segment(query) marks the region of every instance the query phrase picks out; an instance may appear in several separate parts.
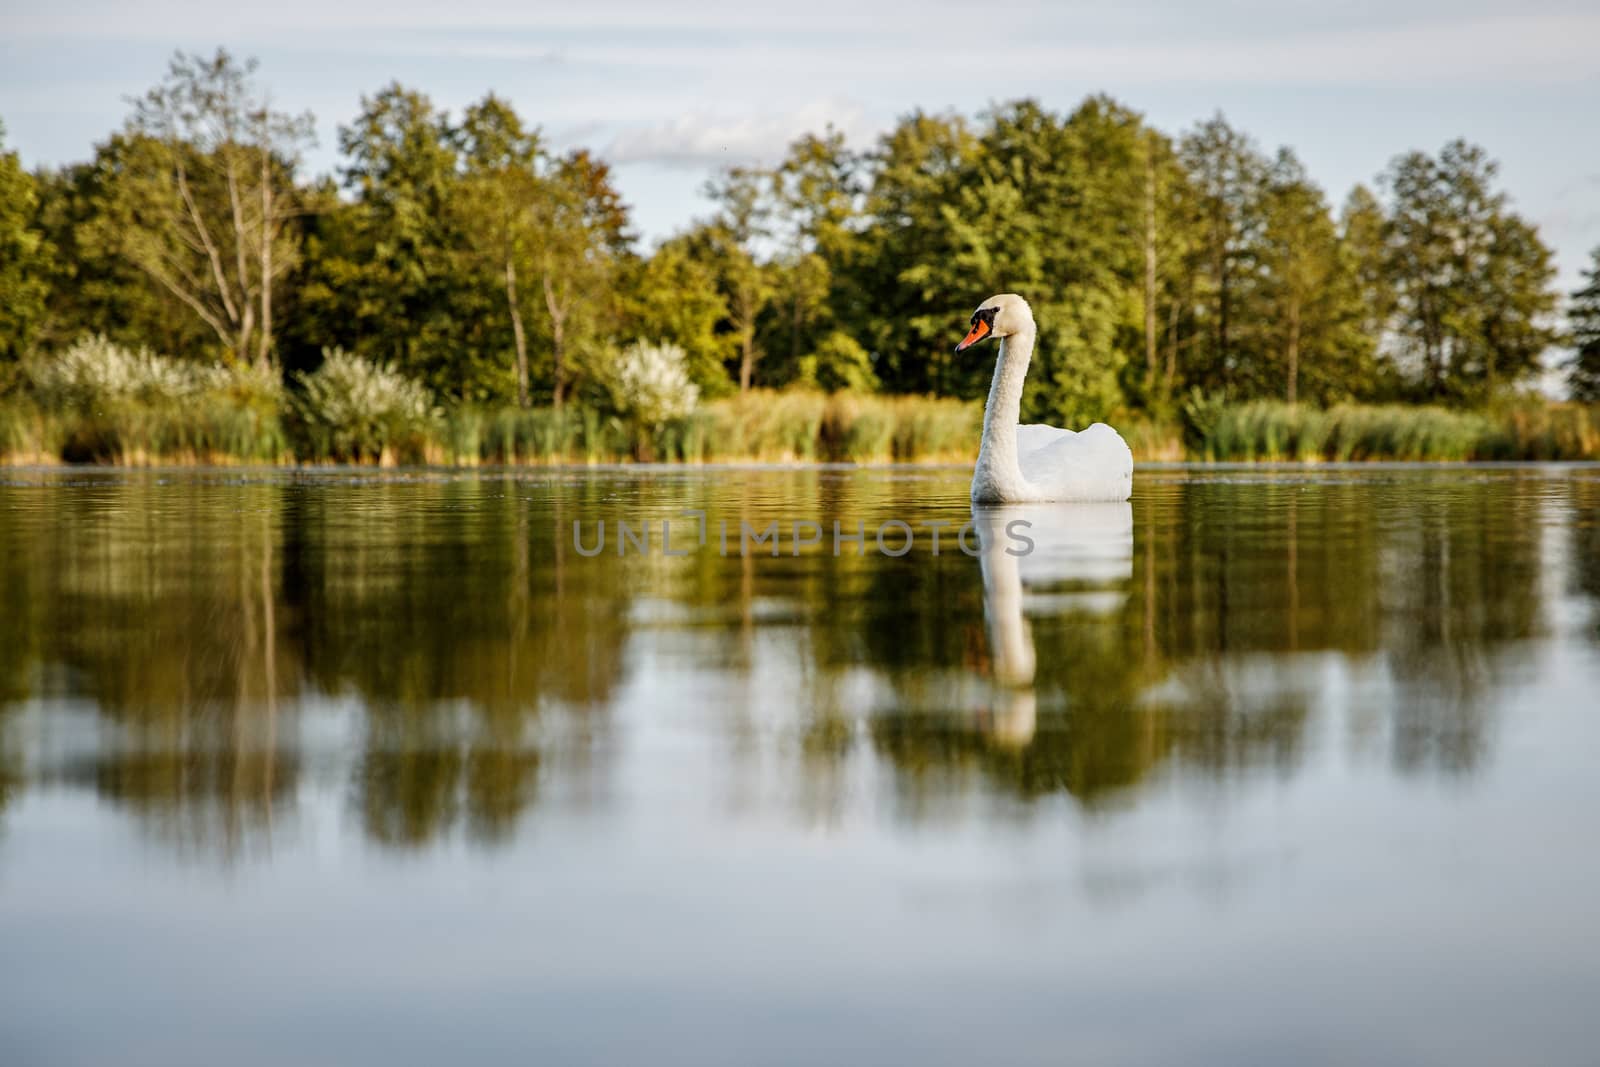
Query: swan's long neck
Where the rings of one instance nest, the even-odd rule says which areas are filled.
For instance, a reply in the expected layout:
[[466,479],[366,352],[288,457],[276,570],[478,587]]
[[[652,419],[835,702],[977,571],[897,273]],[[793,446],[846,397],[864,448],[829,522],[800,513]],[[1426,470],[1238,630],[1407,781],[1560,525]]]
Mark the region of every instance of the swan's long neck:
[[974,475],[973,499],[1000,501],[1017,499],[1027,486],[1018,463],[1016,430],[1020,419],[1020,404],[1027,371],[1035,341],[1036,331],[1031,321],[1026,329],[1002,338],[998,357],[985,410],[979,455]]

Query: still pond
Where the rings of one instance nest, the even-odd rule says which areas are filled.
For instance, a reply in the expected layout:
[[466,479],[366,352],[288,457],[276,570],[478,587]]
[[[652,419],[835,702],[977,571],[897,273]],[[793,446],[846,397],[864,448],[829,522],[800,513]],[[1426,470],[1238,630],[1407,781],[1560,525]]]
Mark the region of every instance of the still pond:
[[962,469],[624,469],[451,472],[12,470],[0,475],[0,1063],[38,1065],[571,1063],[622,1064],[1595,1063],[1600,947],[1600,468],[1360,467],[1140,468],[1131,504],[970,511]]

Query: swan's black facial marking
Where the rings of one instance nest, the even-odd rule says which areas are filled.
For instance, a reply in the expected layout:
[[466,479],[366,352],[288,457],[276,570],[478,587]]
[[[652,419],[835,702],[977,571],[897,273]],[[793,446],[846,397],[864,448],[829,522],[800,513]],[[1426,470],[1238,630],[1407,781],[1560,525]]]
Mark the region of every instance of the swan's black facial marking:
[[995,316],[998,311],[998,307],[979,308],[971,318],[969,332],[960,344],[956,347],[956,352],[961,352],[985,339],[993,334]]

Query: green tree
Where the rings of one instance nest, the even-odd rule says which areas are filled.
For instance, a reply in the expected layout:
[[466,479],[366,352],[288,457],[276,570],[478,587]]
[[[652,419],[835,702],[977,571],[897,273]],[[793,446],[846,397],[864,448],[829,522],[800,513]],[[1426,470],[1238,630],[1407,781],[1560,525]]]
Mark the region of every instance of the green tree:
[[[1367,186],[1357,184],[1348,195],[1340,215],[1340,237],[1354,275],[1360,316],[1359,327],[1364,351],[1376,354],[1383,343],[1395,310],[1396,294],[1387,267],[1386,231],[1387,223],[1383,206]],[[1381,387],[1373,375],[1377,368],[1371,367],[1365,380],[1348,382],[1350,394],[1359,397],[1370,397]]]
[[498,326],[506,321],[497,288],[461,271],[459,213],[451,210],[459,176],[459,147],[447,117],[425,95],[393,83],[362,101],[358,118],[337,132],[344,163],[340,178],[354,202],[336,205],[319,217],[315,242],[318,254],[306,281],[307,315],[319,324],[320,342],[337,345],[377,363],[393,363],[410,376],[424,380],[438,395],[464,399],[503,397],[511,379],[502,354],[510,348]]
[[1259,321],[1247,311],[1255,295],[1251,289],[1257,277],[1263,219],[1262,202],[1270,166],[1253,141],[1218,114],[1183,137],[1179,153],[1195,187],[1202,234],[1197,251],[1195,297],[1204,310],[1201,325],[1205,339],[1193,356],[1191,380],[1205,388],[1232,392],[1240,369],[1248,371],[1248,348],[1260,340],[1252,336]]
[[913,112],[882,138],[866,160],[865,222],[858,254],[840,283],[858,296],[856,302],[842,309],[842,324],[874,354],[873,366],[888,390],[981,395],[975,359],[952,356],[951,317],[976,306],[988,293],[974,295],[975,284],[938,267],[955,251],[943,208],[952,201],[969,174],[979,143],[964,118]]
[[48,290],[47,271],[50,248],[34,224],[38,205],[33,178],[22,169],[16,153],[4,151],[4,126],[0,123],[0,360],[17,360],[27,352],[44,319]]
[[[993,292],[1011,290],[1027,294],[1040,325],[1040,339],[1024,405],[1025,414],[1077,424],[1108,417],[1125,402],[1120,379],[1134,354],[1143,347],[1144,256],[1138,236],[1144,229],[1147,203],[1141,175],[1146,151],[1140,117],[1105,97],[1092,97],[1065,119],[1026,99],[994,111],[980,140],[971,178],[942,210],[955,247],[952,254],[924,269],[933,274],[952,271],[966,280],[972,304]],[[981,389],[989,368],[979,365],[972,388]]]
[[1542,354],[1561,339],[1554,324],[1560,297],[1554,286],[1556,271],[1552,249],[1544,244],[1533,224],[1513,214],[1499,213],[1493,220],[1487,252],[1477,279],[1479,293],[1470,327],[1478,339],[1476,361],[1464,368],[1488,398],[1495,397],[1503,385],[1515,385],[1543,372]]
[[295,230],[287,224],[298,212],[294,175],[302,149],[312,141],[311,116],[276,112],[254,82],[255,60],[238,61],[221,48],[211,58],[177,52],[163,82],[137,101],[129,123],[122,170],[112,187],[113,209],[100,217],[107,225],[102,238],[181,302],[211,329],[224,352],[266,368],[274,359],[274,296],[279,281],[293,266],[299,249]]
[[1264,327],[1277,358],[1268,364],[1281,375],[1281,394],[1288,403],[1296,403],[1302,395],[1302,381],[1314,388],[1305,390],[1321,401],[1347,395],[1371,363],[1371,349],[1361,327],[1360,291],[1354,260],[1342,242],[1321,191],[1312,183],[1297,158],[1288,149],[1281,149],[1272,167],[1262,201],[1263,221],[1261,256]]
[[727,336],[718,332],[718,325],[728,316],[727,303],[718,289],[716,272],[706,258],[695,254],[688,236],[679,236],[662,243],[653,255],[632,265],[624,288],[626,336],[629,341],[673,344],[685,353],[685,366],[690,378],[704,396],[721,396],[733,390],[724,362],[732,355]]
[[[869,333],[879,370],[889,387],[979,396],[991,369],[984,359],[951,356],[951,316],[996,291],[1018,291],[1029,298],[1042,330],[1024,406],[1028,414],[1079,423],[1107,416],[1127,403],[1130,391],[1147,402],[1176,375],[1179,322],[1187,320],[1183,284],[1192,232],[1190,187],[1169,144],[1132,112],[1106,97],[1091,97],[1065,118],[1027,99],[992,110],[974,132],[959,120],[911,115],[883,140],[870,161],[856,290],[866,294],[877,324]],[[1165,377],[1157,371],[1161,338],[1169,340]]]
[[1573,399],[1588,403],[1600,403],[1600,246],[1591,252],[1591,266],[1585,273],[1585,284],[1572,294],[1567,313],[1572,342],[1576,351],[1569,370],[1568,382]]
[[1141,280],[1144,346],[1144,372],[1139,391],[1146,406],[1170,411],[1179,370],[1180,333],[1192,315],[1192,273],[1190,266],[1198,238],[1195,195],[1170,139],[1147,126],[1141,135],[1142,201],[1140,236],[1143,272]]
[[759,244],[771,237],[770,179],[762,171],[746,168],[732,168],[707,185],[706,194],[720,208],[714,220],[703,228],[698,247],[712,259],[719,278],[719,287],[726,301],[738,368],[737,377],[740,393],[748,391],[754,383],[756,365],[764,353],[758,341],[758,328],[761,316],[774,294],[773,273],[759,257]]
[[[1124,383],[1135,383],[1148,368],[1148,311],[1155,311],[1154,294],[1147,283],[1147,251],[1154,247],[1160,274],[1161,145],[1152,145],[1142,116],[1103,94],[1087,98],[1062,124],[1067,152],[1058,189],[1023,190],[1042,218],[1048,276],[1055,281],[1054,306],[1046,309],[1052,324],[1044,330],[1055,342],[1044,349],[1045,367],[1056,387],[1036,411],[1059,416],[1070,426],[1110,417],[1128,402]],[[1147,180],[1152,165],[1158,173],[1154,219]],[[1151,225],[1156,228],[1155,242],[1147,244]]]
[[36,335],[38,347],[52,351],[87,333],[101,334],[128,347],[148,346],[157,351],[182,356],[206,351],[215,341],[215,333],[169,290],[151,283],[147,275],[120,253],[106,217],[114,212],[113,190],[120,179],[128,143],[122,135],[115,135],[97,148],[93,160],[36,174],[37,227],[54,254],[47,260],[49,287],[45,317]]
[[574,352],[581,360],[598,358],[619,325],[622,311],[617,288],[631,253],[632,236],[627,208],[614,184],[608,166],[581,148],[554,162],[537,203],[539,237],[535,257],[546,310],[552,357],[552,403],[560,409],[573,378],[584,369],[572,364]]
[[843,135],[830,127],[823,136],[806,135],[796,141],[773,174],[773,236],[779,249],[771,265],[774,289],[761,348],[788,356],[782,371],[770,376],[810,382],[829,388],[871,389],[877,385],[869,354],[844,326],[844,322],[859,322],[867,311],[851,279],[860,246],[861,160],[846,147]]
[[1396,357],[1400,369],[1427,399],[1483,397],[1538,370],[1541,353],[1557,336],[1547,323],[1557,304],[1551,253],[1532,226],[1508,210],[1505,195],[1494,188],[1498,167],[1481,148],[1459,140],[1446,145],[1437,158],[1416,151],[1395,159],[1382,180],[1392,200],[1387,230],[1388,270],[1396,290]]
[[510,106],[492,94],[467,110],[456,132],[464,171],[459,191],[450,201],[460,214],[466,259],[500,276],[514,345],[517,405],[526,408],[530,403],[528,344],[518,277],[529,277],[531,260],[545,243],[540,203],[551,194],[535,169],[541,151],[537,133],[526,129]]

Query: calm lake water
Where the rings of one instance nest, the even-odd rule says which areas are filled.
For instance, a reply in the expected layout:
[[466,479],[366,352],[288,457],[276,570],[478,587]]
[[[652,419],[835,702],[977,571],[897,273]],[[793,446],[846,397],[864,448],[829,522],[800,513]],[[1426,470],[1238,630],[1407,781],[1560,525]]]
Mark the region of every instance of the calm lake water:
[[[982,512],[963,552],[954,535],[970,516],[962,470],[657,470],[446,473],[9,471],[0,483],[0,1063],[52,1064],[853,1063],[1595,1063],[1600,970],[1595,814],[1600,796],[1600,468],[1141,469],[1131,505]],[[760,533],[777,520],[779,541],[740,548],[740,522]],[[653,539],[617,555],[616,522]]]

